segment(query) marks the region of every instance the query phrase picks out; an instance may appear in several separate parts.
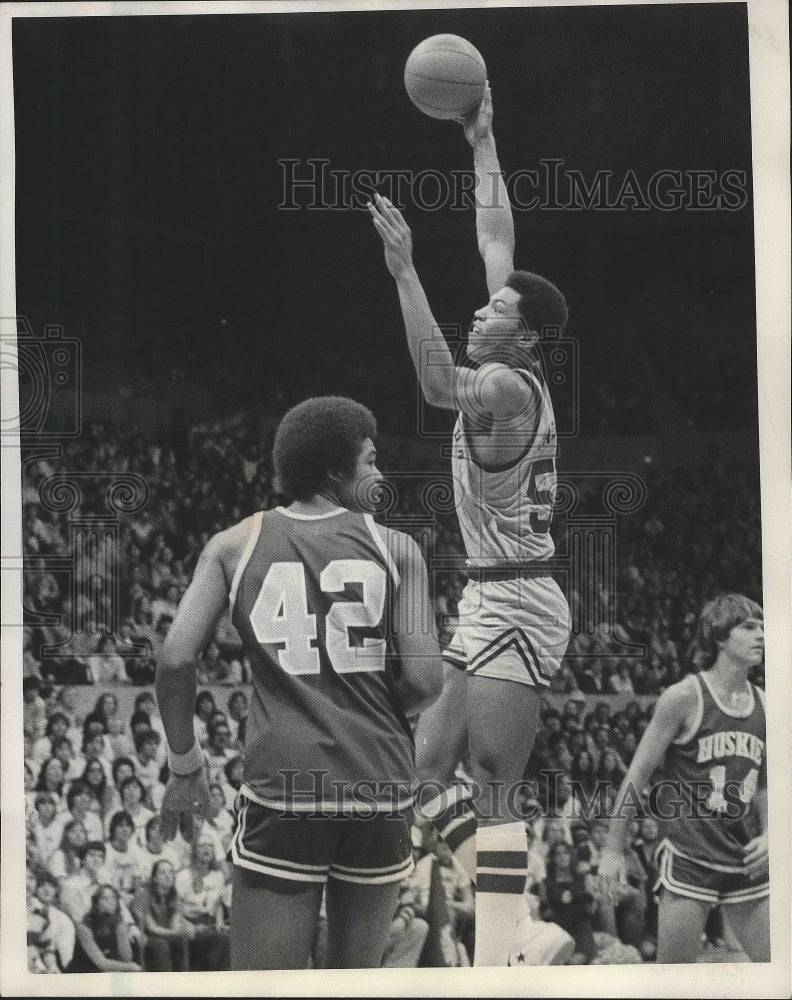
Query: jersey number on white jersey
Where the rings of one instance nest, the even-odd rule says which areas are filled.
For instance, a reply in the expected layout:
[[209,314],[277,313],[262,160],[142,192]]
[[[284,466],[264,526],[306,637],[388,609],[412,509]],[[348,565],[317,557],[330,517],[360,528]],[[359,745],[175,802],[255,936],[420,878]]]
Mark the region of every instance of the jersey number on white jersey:
[[528,501],[532,504],[546,508],[546,510],[533,510],[529,516],[529,523],[531,530],[534,534],[548,534],[550,527],[555,497],[557,478],[554,458],[535,460],[531,465],[526,494]]
[[[326,650],[334,670],[340,674],[385,670],[386,639],[365,639],[362,647],[350,645],[349,628],[369,628],[378,626],[382,620],[385,602],[387,577],[385,570],[375,562],[366,560],[334,560],[327,565],[321,574],[319,583],[323,592],[330,594],[342,592],[348,583],[362,583],[363,593],[362,601],[335,601],[326,615]],[[270,566],[250,614],[250,620],[255,636],[260,643],[284,645],[278,652],[279,664],[288,673],[295,675],[320,674],[320,658],[318,649],[312,643],[317,639],[317,617],[308,607],[305,571],[302,562],[275,562]]]

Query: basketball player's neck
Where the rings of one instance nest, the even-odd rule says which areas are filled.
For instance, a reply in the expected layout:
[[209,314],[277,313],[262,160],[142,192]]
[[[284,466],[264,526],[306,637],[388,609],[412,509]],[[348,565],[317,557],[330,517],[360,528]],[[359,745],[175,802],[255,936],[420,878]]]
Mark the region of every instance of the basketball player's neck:
[[743,692],[746,688],[748,671],[746,665],[732,659],[721,652],[707,674],[718,690],[727,694]]
[[296,514],[315,515],[329,513],[334,511],[343,506],[338,497],[330,490],[315,494],[308,500],[296,500],[290,505],[289,510]]

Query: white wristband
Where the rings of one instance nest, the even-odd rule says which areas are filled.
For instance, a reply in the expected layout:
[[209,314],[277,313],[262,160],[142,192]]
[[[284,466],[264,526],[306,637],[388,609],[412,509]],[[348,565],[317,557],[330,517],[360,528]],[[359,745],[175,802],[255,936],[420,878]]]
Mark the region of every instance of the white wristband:
[[196,738],[191,749],[185,753],[179,754],[175,753],[168,747],[168,764],[170,772],[175,775],[182,776],[193,775],[205,764],[204,755]]

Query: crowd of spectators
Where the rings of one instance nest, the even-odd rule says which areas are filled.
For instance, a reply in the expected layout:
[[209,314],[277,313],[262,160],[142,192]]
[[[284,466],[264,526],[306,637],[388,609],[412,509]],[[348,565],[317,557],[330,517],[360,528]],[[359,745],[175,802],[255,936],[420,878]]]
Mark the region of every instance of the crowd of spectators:
[[[199,660],[195,725],[210,767],[214,813],[191,840],[163,844],[157,821],[165,779],[164,736],[150,688],[159,652],[203,547],[211,535],[253,511],[280,502],[269,465],[270,437],[242,421],[192,428],[182,414],[156,444],[106,426],[92,425],[57,458],[26,457],[23,481],[25,790],[28,803],[28,965],[35,971],[228,968],[230,885],[226,856],[234,798],[241,781],[250,666],[227,614]],[[527,909],[573,936],[576,962],[624,962],[652,958],[656,915],[651,893],[656,826],[650,818],[634,826],[629,883],[616,898],[599,883],[596,867],[604,826],[587,807],[598,781],[618,785],[649,719],[645,696],[655,696],[688,671],[686,653],[698,610],[715,591],[733,588],[761,601],[759,494],[755,473],[717,461],[704,474],[646,470],[646,500],[637,512],[618,516],[615,528],[615,573],[585,588],[572,578],[565,585],[577,627],[550,691],[563,698],[563,712],[547,705],[526,777],[535,783],[535,801],[525,800],[532,869],[526,894]],[[466,965],[472,956],[472,889],[425,826],[414,830],[416,873],[404,885],[385,958],[385,965]],[[425,510],[432,469],[404,444],[385,446],[381,467],[415,473],[397,478],[397,501],[383,516],[406,528],[414,515],[428,559],[459,560],[464,550],[453,512],[444,500]],[[75,551],[75,529],[108,514],[108,474],[137,473],[148,490],[133,510],[114,512],[115,533]],[[465,576],[454,569],[432,572],[434,606],[442,642],[449,641]],[[80,498],[65,511],[46,487],[58,473],[78,473]],[[118,709],[121,685],[137,688],[134,712],[127,718]],[[582,485],[577,514],[598,504],[594,481]],[[560,511],[552,529],[563,556],[569,518]],[[91,712],[79,711],[80,691],[97,695]],[[324,942],[321,923],[312,962],[321,967]],[[530,962],[530,941],[512,959]],[[617,712],[613,701],[599,696],[624,695]]]
[[[153,444],[105,426],[92,426],[58,458],[32,459],[25,464],[23,531],[25,562],[25,672],[52,683],[152,683],[158,654],[201,551],[211,535],[256,510],[277,504],[269,458],[271,438],[245,423],[189,428],[181,416],[168,436]],[[646,470],[646,499],[638,511],[618,515],[614,525],[612,573],[597,580],[562,579],[576,623],[562,670],[553,683],[560,692],[657,694],[687,671],[685,657],[697,611],[718,590],[737,590],[761,602],[759,489],[756,471],[716,461],[705,472]],[[463,546],[455,516],[444,501],[427,501],[427,483],[450,486],[447,469],[436,473],[403,443],[383,447],[382,468],[398,471],[396,503],[382,515],[386,522],[409,530],[409,518],[416,516],[432,579],[434,604],[442,642],[449,641],[465,577],[460,571],[433,571],[433,560],[463,560]],[[71,535],[73,524],[107,515],[108,474],[139,474],[148,492],[139,509],[118,514],[115,537],[84,544],[77,559]],[[249,665],[228,614],[198,662],[199,684],[236,684],[249,681]],[[45,485],[60,472],[78,474],[81,498],[73,510],[57,510]],[[598,512],[598,485],[575,482],[581,494],[575,513]],[[552,527],[559,556],[565,555],[569,517],[561,510]],[[63,569],[64,556],[73,560],[68,570]]]
[[[229,964],[230,867],[225,855],[232,835],[234,801],[242,780],[249,687],[201,688],[195,701],[195,723],[208,769],[212,801],[211,818],[197,817],[193,837],[162,841],[159,815],[167,772],[163,731],[152,689],[143,688],[125,700],[132,712],[121,709],[117,687],[88,688],[81,686],[47,686],[32,676],[24,682],[25,783],[28,937],[28,966],[37,972],[228,970]],[[617,711],[612,700],[579,695],[568,699],[545,699],[540,730],[520,791],[529,851],[529,876],[525,891],[526,914],[562,929],[574,940],[573,963],[638,962],[654,958],[657,914],[653,896],[658,825],[651,816],[633,823],[628,854],[629,883],[615,888],[601,882],[596,870],[607,830],[607,812],[652,712],[652,700],[629,700]],[[473,954],[475,889],[417,810],[413,834],[415,870],[402,886],[383,963],[386,967],[469,966]],[[532,964],[534,930],[516,942],[511,964]],[[323,911],[311,958],[313,966],[322,968],[327,938]],[[464,760],[456,772],[460,783],[468,780]],[[714,924],[710,936],[722,934]]]

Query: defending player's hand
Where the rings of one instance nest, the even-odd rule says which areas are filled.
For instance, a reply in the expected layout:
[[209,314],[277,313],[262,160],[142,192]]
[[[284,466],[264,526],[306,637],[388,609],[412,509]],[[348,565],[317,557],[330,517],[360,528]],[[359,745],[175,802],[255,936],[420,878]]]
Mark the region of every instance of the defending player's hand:
[[163,838],[168,841],[174,838],[179,827],[180,817],[184,816],[183,834],[186,840],[192,841],[195,814],[199,814],[207,819],[211,817],[209,787],[206,769],[203,767],[194,774],[185,776],[171,774],[164,792],[160,812],[161,822],[160,827]]
[[493,111],[491,89],[488,80],[485,85],[484,95],[478,108],[460,120],[463,126],[465,136],[470,145],[474,147],[481,140],[492,134]]
[[745,844],[745,855],[744,862],[747,876],[753,879],[766,878],[769,873],[768,840],[767,834],[764,833]]
[[413,268],[411,232],[399,210],[387,199],[377,194],[373,203],[369,202],[368,207],[375,227],[383,242],[386,264],[392,276],[396,279]]

